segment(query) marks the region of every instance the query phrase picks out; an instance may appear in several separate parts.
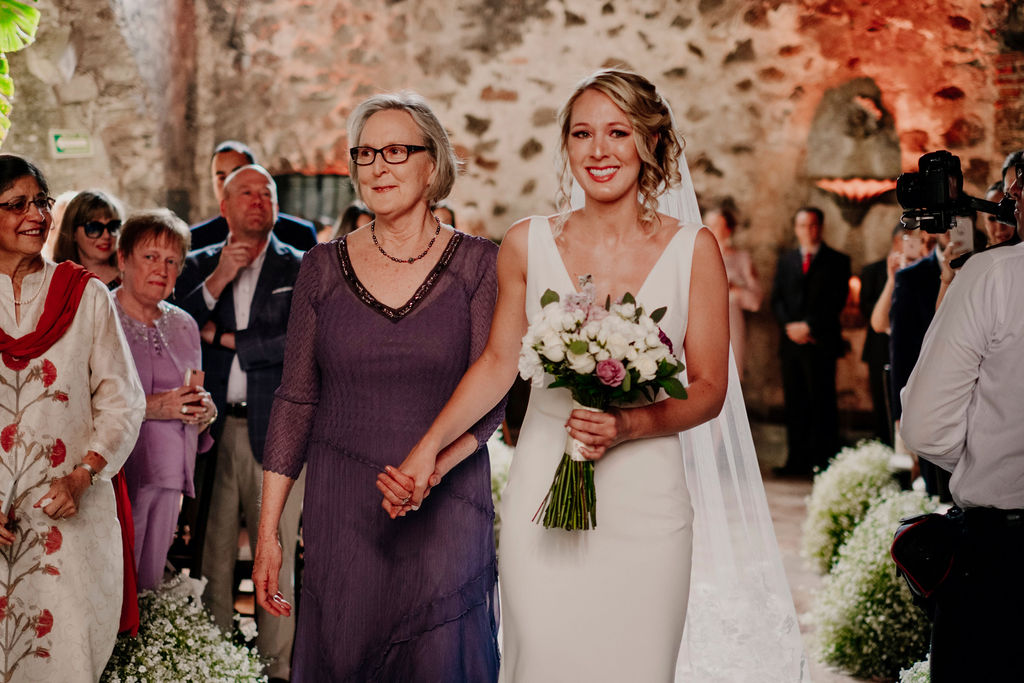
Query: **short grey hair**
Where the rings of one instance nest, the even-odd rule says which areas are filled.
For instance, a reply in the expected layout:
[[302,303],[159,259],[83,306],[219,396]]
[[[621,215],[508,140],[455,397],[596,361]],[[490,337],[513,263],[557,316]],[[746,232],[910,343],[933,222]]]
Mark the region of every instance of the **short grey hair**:
[[[358,105],[349,117],[348,126],[348,137],[350,146],[357,146],[363,129],[369,118],[380,111],[396,110],[408,112],[420,130],[425,148],[436,166],[427,190],[425,199],[431,204],[441,201],[450,194],[458,172],[458,162],[447,133],[438,118],[421,95],[411,91],[403,91],[395,93],[385,93],[372,96]],[[349,169],[356,195],[360,200],[358,179],[359,167],[349,158]]]

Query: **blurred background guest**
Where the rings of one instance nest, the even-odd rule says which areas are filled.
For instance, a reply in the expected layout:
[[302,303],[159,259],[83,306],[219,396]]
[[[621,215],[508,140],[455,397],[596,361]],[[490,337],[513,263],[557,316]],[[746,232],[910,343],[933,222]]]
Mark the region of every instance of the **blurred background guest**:
[[704,215],[705,222],[716,238],[726,267],[729,284],[729,309],[730,339],[739,375],[742,379],[745,359],[745,326],[744,311],[754,312],[759,310],[763,296],[761,284],[749,252],[735,248],[733,241],[733,237],[737,224],[736,216],[728,209],[721,207],[709,211]]
[[81,265],[94,274],[112,290],[120,284],[117,266],[116,243],[123,216],[123,211],[119,201],[111,195],[99,190],[81,191],[69,202],[61,221],[54,254],[54,262],[71,261]]
[[200,337],[197,323],[187,312],[165,301],[172,291],[188,250],[190,233],[186,224],[171,212],[165,209],[133,214],[124,224],[118,244],[118,261],[123,283],[114,293],[115,304],[146,396],[146,412],[138,440],[124,467],[132,507],[135,535],[135,556],[140,590],[152,590],[160,586],[177,523],[182,494],[195,497],[193,477],[198,444],[205,451],[213,444],[207,428],[217,415],[209,394],[189,381],[201,367]]
[[336,239],[348,234],[368,224],[374,220],[374,214],[360,201],[355,201],[348,206],[338,219],[334,227],[333,233],[329,237],[327,241],[331,239]]
[[[246,166],[258,163],[254,154],[248,145],[236,140],[228,140],[220,143],[215,147],[211,160],[211,179],[214,193],[219,204],[224,200],[224,182],[234,171]],[[318,242],[316,228],[310,221],[283,213],[278,213],[272,230],[275,237],[301,251],[308,250]],[[197,250],[225,241],[230,233],[225,215],[221,214],[191,227],[191,250]]]
[[[876,331],[870,322],[875,305],[886,288],[886,284],[890,276],[890,270],[894,272],[902,257],[903,231],[902,225],[898,224],[892,229],[890,247],[886,257],[865,266],[861,274],[861,289],[859,306],[864,319],[868,321],[862,359],[868,366],[869,385],[872,402],[873,430],[875,438],[889,445],[893,445],[893,433],[891,415],[891,402],[888,394],[889,338],[887,324],[884,331]],[[891,298],[891,286],[885,295]]]
[[[983,227],[987,238],[986,246],[990,247],[1008,241],[1016,235],[1016,226],[1002,223],[993,214],[981,213]],[[991,202],[998,203],[1004,198],[1003,180],[993,183],[988,189],[984,199]]]
[[2,154],[0,162],[0,404],[13,421],[0,432],[0,574],[5,634],[0,669],[1,680],[93,682],[99,679],[115,644],[124,595],[122,541],[110,479],[122,466],[136,440],[145,409],[145,399],[112,302],[105,286],[80,266],[67,262],[56,265],[40,256],[51,221],[52,200],[42,171],[19,156]]
[[58,195],[55,199],[53,207],[51,211],[52,217],[51,229],[48,232],[47,239],[41,253],[43,257],[50,260],[54,260],[54,251],[56,247],[57,240],[62,219],[69,203],[78,193],[75,191],[67,191]]
[[450,203],[446,201],[439,201],[433,207],[433,214],[444,224],[454,228],[456,227],[456,220],[454,210]]

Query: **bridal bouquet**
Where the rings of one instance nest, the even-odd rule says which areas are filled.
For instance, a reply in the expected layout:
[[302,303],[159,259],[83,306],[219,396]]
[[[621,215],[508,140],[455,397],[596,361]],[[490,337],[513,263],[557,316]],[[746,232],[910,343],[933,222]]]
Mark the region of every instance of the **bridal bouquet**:
[[[549,388],[566,387],[571,392],[574,409],[605,410],[610,406],[634,403],[642,399],[653,402],[661,388],[672,398],[686,398],[686,390],[677,376],[685,366],[673,355],[671,341],[657,326],[667,310],[663,307],[647,314],[628,292],[616,304],[607,299],[603,306],[594,302],[595,288],[589,275],[581,278],[581,291],[562,298],[549,288],[541,298],[541,311],[531,320],[519,357],[519,374],[537,386],[542,384],[545,373],[555,377]],[[550,489],[533,519],[547,528],[582,530],[596,528],[596,494],[594,484],[594,463],[582,455],[580,442],[570,436]]]

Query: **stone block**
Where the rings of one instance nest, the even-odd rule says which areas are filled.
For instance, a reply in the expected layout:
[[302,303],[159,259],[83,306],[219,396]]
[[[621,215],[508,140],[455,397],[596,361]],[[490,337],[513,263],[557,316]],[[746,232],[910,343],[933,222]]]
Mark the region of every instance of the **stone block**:
[[985,128],[977,118],[973,116],[969,118],[958,118],[943,135],[945,146],[951,149],[959,149],[976,145],[982,142],[985,137]]
[[487,85],[481,92],[480,99],[484,101],[500,101],[513,102],[518,100],[518,92],[513,90],[502,89]]
[[485,133],[489,128],[491,124],[491,119],[478,117],[471,114],[465,114],[464,116],[466,123],[465,128],[467,132],[473,135],[479,136]]
[[99,90],[95,78],[90,74],[80,74],[73,77],[69,82],[58,89],[58,96],[61,102],[65,104],[89,102],[95,99],[99,95]]
[[540,127],[553,124],[557,122],[558,110],[552,107],[542,107],[535,110],[534,111],[531,116],[531,122],[533,126]]
[[524,160],[528,160],[543,151],[543,144],[535,138],[531,137],[521,147],[519,151],[520,157]]

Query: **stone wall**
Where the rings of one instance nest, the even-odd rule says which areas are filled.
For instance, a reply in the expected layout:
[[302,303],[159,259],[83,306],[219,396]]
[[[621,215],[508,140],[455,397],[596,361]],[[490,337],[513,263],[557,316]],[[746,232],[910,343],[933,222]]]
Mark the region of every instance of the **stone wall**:
[[[7,149],[45,158],[45,131],[56,126],[89,129],[98,143],[92,159],[46,163],[56,186],[104,184],[136,207],[166,202],[195,221],[216,211],[207,179],[209,152],[217,140],[246,139],[273,173],[338,173],[346,169],[346,116],[360,99],[379,90],[413,88],[428,98],[448,127],[466,166],[452,199],[457,207],[476,206],[495,237],[518,217],[553,210],[557,176],[557,109],[577,79],[603,65],[626,64],[656,80],[674,106],[697,191],[706,204],[727,201],[741,216],[738,245],[751,250],[767,291],[779,251],[791,244],[789,220],[796,207],[813,202],[826,212],[826,240],[851,254],[855,269],[883,255],[899,210],[890,194],[875,202],[855,207],[815,187],[821,178],[893,177],[926,151],[945,147],[962,156],[970,187],[976,193],[997,177],[1002,155],[1020,143],[1005,73],[1022,61],[1002,21],[1020,14],[1017,1],[781,0],[308,0],[43,0],[39,43],[11,57],[18,92]],[[753,409],[767,411],[782,403],[775,352],[777,332],[766,307],[750,319],[746,390]],[[843,362],[840,381],[846,408],[867,407],[859,362],[851,355]]]

